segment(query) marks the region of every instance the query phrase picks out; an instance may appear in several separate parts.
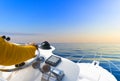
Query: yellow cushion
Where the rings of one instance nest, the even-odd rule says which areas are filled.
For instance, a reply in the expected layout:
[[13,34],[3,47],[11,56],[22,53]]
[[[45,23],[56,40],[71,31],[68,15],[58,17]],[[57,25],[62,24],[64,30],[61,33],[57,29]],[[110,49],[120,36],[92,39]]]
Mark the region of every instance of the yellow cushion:
[[6,41],[2,38],[0,36],[0,65],[8,66],[11,65],[18,64],[25,61],[30,59],[34,57],[35,55],[36,47],[31,45],[21,46],[23,45],[17,45]]

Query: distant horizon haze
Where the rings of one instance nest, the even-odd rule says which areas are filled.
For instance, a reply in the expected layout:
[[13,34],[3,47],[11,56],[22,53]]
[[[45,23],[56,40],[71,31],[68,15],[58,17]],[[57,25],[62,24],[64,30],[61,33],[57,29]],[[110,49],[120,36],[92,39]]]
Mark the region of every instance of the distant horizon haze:
[[73,36],[69,35],[65,36],[67,35],[64,36],[64,33],[62,36],[54,35],[45,34],[33,33],[3,33],[1,34],[0,32],[1,37],[3,35],[7,35],[5,36],[10,37],[12,42],[15,42],[20,43],[18,42],[23,43],[34,42],[39,43],[40,42],[47,41],[53,43],[101,43],[106,44],[104,43],[108,44],[111,43],[112,44],[116,43],[120,43],[120,39],[119,38],[115,38],[114,36],[114,40],[112,37],[106,37],[102,36],[104,37],[101,36],[101,38],[85,36],[86,37],[82,36],[81,37],[77,36]]

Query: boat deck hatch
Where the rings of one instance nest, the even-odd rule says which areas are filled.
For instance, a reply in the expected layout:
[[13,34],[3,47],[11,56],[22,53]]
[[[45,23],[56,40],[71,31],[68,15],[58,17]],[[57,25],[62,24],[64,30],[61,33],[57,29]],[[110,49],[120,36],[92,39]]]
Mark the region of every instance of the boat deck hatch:
[[56,66],[61,62],[61,58],[54,55],[51,55],[45,62],[45,63],[55,67]]

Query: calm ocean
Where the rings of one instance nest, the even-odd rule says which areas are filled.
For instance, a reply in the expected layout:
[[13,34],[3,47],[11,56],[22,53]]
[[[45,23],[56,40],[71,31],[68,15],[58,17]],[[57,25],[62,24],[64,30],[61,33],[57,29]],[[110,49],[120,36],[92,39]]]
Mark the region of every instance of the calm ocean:
[[76,61],[80,60],[81,57],[84,57],[82,61],[80,62],[92,62],[92,60],[96,60],[100,61],[100,66],[104,67],[105,68],[110,72],[116,77],[118,81],[120,81],[120,44],[88,44],[72,43],[73,44],[69,43],[53,43],[55,44],[51,44],[56,48],[53,52],[55,54],[69,59],[73,61],[74,62],[78,62]]

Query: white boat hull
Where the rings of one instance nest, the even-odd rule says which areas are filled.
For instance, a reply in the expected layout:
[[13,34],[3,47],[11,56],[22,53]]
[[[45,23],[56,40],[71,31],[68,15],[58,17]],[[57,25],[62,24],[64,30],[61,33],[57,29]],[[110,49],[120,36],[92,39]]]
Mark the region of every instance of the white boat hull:
[[[88,63],[75,63],[67,59],[60,57],[62,59],[61,63],[57,66],[55,68],[62,70],[64,72],[64,76],[62,80],[60,81],[117,81],[115,77],[110,73],[106,70],[100,66],[98,65],[100,64]],[[0,81],[46,81],[44,80],[43,80],[43,76],[42,71],[41,73],[39,69],[35,69],[31,66],[28,67],[24,69],[12,72],[1,72],[1,76],[0,74],[1,78]],[[45,58],[45,60],[51,56],[51,55],[55,55],[51,52],[54,50],[53,46],[51,50],[47,50],[39,49],[40,51],[41,56]],[[58,81],[56,80],[51,78],[49,81]],[[41,66],[45,64],[45,62],[41,64]]]
[[78,65],[80,68],[79,81],[117,81],[115,77],[109,72],[105,69],[98,65],[94,65],[93,63],[78,63]]

